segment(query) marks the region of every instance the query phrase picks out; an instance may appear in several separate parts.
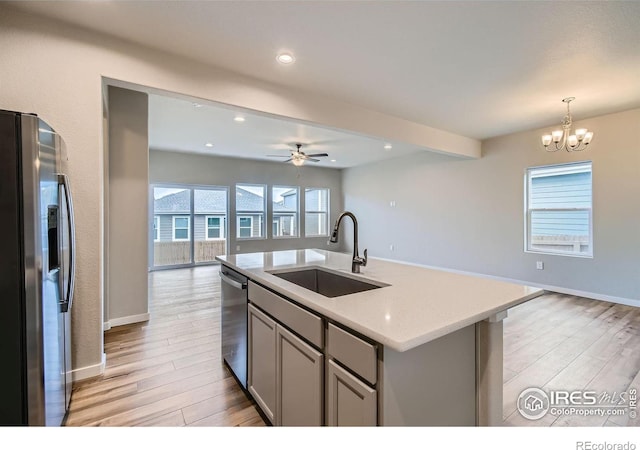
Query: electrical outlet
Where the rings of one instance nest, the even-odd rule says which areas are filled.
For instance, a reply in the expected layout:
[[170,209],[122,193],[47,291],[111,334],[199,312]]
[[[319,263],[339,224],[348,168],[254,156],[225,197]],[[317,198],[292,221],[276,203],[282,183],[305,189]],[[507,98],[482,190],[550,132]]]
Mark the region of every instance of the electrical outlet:
[[397,201],[393,200],[391,201],[390,202],[390,207],[394,208],[396,206],[396,202]]
[[394,251],[394,247],[395,248],[393,244],[390,244],[389,246],[389,250],[392,251]]
[[236,251],[240,251],[240,245],[237,245],[236,247]]
[[536,264],[536,269],[539,270],[544,270],[544,265],[543,261],[537,261]]

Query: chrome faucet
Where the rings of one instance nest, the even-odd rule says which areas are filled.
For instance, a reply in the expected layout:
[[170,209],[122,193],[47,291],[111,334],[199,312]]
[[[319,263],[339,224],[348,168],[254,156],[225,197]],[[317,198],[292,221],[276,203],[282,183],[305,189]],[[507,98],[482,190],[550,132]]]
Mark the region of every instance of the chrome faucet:
[[364,250],[364,257],[360,257],[358,254],[358,225],[357,220],[354,214],[348,211],[345,211],[340,215],[336,221],[330,240],[331,243],[338,243],[338,233],[340,224],[342,220],[345,216],[349,216],[352,220],[354,225],[354,246],[352,264],[352,273],[360,273],[360,266],[367,266],[367,249]]

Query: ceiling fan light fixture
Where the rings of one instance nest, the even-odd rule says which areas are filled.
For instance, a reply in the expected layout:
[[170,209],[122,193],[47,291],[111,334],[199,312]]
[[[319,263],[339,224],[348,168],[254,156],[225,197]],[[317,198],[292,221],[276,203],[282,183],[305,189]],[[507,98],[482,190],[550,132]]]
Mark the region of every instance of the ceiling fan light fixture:
[[292,53],[288,52],[281,52],[276,56],[276,60],[280,63],[284,65],[289,65],[294,63],[295,62],[295,58]]
[[304,164],[304,159],[300,158],[295,158],[291,160],[293,164],[294,165],[298,167],[305,165]]

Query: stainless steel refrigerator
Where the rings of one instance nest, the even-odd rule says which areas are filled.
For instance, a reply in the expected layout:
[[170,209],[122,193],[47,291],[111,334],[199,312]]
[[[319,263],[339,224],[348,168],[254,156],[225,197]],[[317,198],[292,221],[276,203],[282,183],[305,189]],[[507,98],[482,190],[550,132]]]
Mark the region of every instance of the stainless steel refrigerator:
[[0,110],[0,252],[0,388],[2,392],[0,404],[0,425],[61,425],[65,421],[71,394],[71,317],[75,272],[75,247],[73,211],[68,179],[64,173],[65,159],[61,155],[64,143],[58,134],[36,115]]

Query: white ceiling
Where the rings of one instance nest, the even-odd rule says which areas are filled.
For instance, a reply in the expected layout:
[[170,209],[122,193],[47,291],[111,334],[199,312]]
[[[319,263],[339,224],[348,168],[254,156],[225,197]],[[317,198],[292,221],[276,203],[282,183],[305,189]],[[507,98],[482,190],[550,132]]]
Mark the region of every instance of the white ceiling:
[[[563,97],[576,96],[571,108],[576,119],[640,107],[640,2],[604,1],[471,1],[334,1],[139,1],[43,2],[33,1],[14,4],[18,8],[56,18],[151,47],[161,49],[288,87],[310,91],[434,127],[477,139],[559,123],[564,113]],[[291,49],[298,61],[287,68],[274,61],[277,51]]]
[[[328,153],[328,157],[317,158],[320,162],[306,162],[311,166],[338,168],[350,167],[421,151],[418,147],[396,142],[387,142],[372,138],[265,115],[261,115],[227,107],[181,98],[149,94],[149,145],[151,149],[265,160],[284,162],[287,158],[273,158],[266,155],[289,156],[296,143],[303,144],[301,150],[307,154]],[[246,120],[240,123],[233,120],[239,115]],[[391,144],[393,149],[384,149],[385,144]],[[205,143],[211,143],[214,147],[207,147]]]

